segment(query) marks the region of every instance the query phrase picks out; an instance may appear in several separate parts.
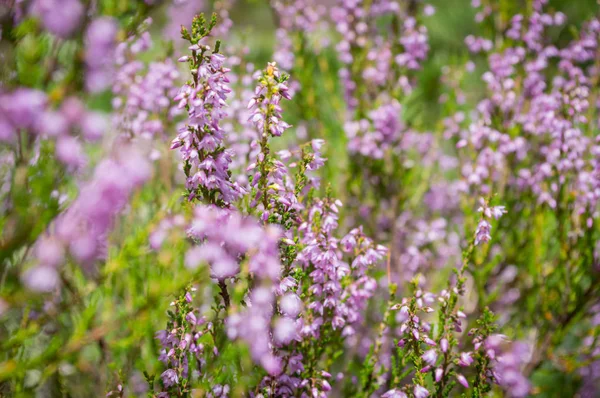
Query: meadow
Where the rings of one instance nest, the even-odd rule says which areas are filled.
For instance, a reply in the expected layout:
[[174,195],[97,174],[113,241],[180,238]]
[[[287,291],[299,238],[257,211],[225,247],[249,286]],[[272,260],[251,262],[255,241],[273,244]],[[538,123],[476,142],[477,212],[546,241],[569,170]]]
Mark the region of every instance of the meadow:
[[451,397],[600,397],[600,0],[2,0],[0,8],[0,397],[361,397],[402,398]]

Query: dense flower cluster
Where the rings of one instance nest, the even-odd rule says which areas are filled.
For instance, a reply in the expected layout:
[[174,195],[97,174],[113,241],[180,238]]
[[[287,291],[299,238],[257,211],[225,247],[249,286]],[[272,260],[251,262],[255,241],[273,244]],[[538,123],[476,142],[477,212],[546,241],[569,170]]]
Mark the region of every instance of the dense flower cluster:
[[[594,158],[599,150],[595,141],[586,136],[590,89],[590,82],[595,80],[598,73],[597,68],[585,66],[595,59],[599,43],[600,23],[597,19],[590,20],[583,28],[581,37],[562,48],[542,43],[544,30],[565,24],[565,15],[559,12],[552,14],[543,11],[544,1],[535,1],[535,12],[527,18],[520,14],[513,16],[508,34],[511,45],[498,52],[493,52],[491,43],[485,47],[488,51],[489,69],[482,77],[491,95],[479,103],[474,120],[459,135],[458,147],[473,147],[477,152],[476,157],[462,166],[462,171],[472,190],[487,193],[497,184],[507,184],[519,190],[529,190],[537,197],[538,203],[557,208],[561,189],[576,192],[576,213],[594,215],[598,197],[598,185]],[[545,71],[557,65],[558,73],[549,79]],[[507,115],[500,124],[496,121],[495,114]],[[527,155],[532,152],[539,154],[534,157]],[[518,135],[512,134],[513,130],[523,133]],[[515,84],[523,78],[522,86]],[[503,170],[511,170],[507,176]]]
[[[326,29],[323,22],[327,12],[326,6],[314,0],[272,0],[271,4],[278,17],[278,29],[276,30],[277,46],[272,57],[284,70],[292,70],[294,65],[295,57],[295,46],[306,46],[306,42],[297,43],[299,41],[306,41],[305,37],[297,38],[300,32],[306,36],[313,34],[320,36],[322,41],[324,35],[317,35],[316,32]],[[328,43],[321,43],[322,46]]]
[[[387,251],[381,246],[374,247],[373,242],[362,233],[361,229],[355,229],[340,240],[333,235],[338,226],[337,213],[341,202],[328,203],[327,201],[318,201],[310,208],[308,220],[300,226],[300,231],[304,232],[303,240],[306,244],[295,260],[304,268],[310,270],[311,285],[309,289],[314,298],[307,308],[311,311],[311,321],[304,326],[302,335],[320,338],[322,325],[331,325],[332,330],[342,330],[342,335],[348,336],[355,334],[353,326],[361,321],[361,315],[369,298],[373,295],[376,284],[375,280],[367,274],[368,268],[379,262]],[[342,253],[347,253],[351,256],[351,262],[345,262],[342,257]]]
[[114,59],[116,46],[117,26],[116,21],[108,17],[103,17],[95,20],[88,26],[85,39],[86,49],[85,53],[86,71],[86,85],[88,90],[92,92],[99,92],[105,90],[112,84],[114,71]]
[[[344,85],[347,105],[351,111],[357,109],[359,116],[366,111],[365,106],[368,97],[377,97],[381,89],[392,87],[392,91],[399,90],[407,94],[412,90],[411,77],[403,72],[420,69],[429,51],[426,27],[418,25],[413,15],[414,11],[410,6],[406,10],[394,1],[380,1],[372,6],[360,0],[341,0],[339,6],[332,9],[331,16],[342,38],[336,46],[340,60],[345,66],[338,72]],[[387,37],[376,29],[373,23],[384,16],[394,20],[394,34]],[[372,87],[370,93],[367,87]]]
[[125,207],[134,191],[150,178],[152,172],[150,162],[135,148],[123,147],[117,151],[114,157],[102,160],[95,168],[91,180],[82,184],[79,195],[55,221],[38,241],[35,248],[37,264],[24,275],[24,281],[30,288],[40,291],[50,291],[60,284],[60,266],[64,264],[67,254],[79,263],[85,265],[88,272],[92,272],[94,263],[106,256],[109,235],[117,216]]
[[174,99],[179,102],[179,108],[187,108],[189,119],[185,126],[181,127],[177,138],[172,141],[171,149],[179,149],[185,163],[184,170],[187,177],[186,186],[189,192],[188,199],[192,200],[197,196],[216,203],[228,204],[239,198],[244,191],[238,184],[230,180],[229,167],[231,160],[231,152],[223,147],[225,133],[220,126],[220,122],[224,117],[225,100],[229,92],[227,73],[228,69],[223,66],[225,57],[216,50],[212,51],[207,45],[193,44],[189,47],[191,55],[182,56],[178,61],[191,63],[193,80],[190,84],[185,84]]
[[259,277],[278,281],[280,274],[280,264],[276,258],[278,233],[276,228],[263,229],[259,224],[249,219],[245,219],[233,212],[215,207],[207,207],[198,205],[195,210],[195,216],[188,232],[190,236],[202,243],[186,253],[186,267],[194,268],[202,264],[209,264],[211,268],[211,276],[219,280],[235,277],[240,270],[237,259],[252,248],[254,253],[247,258],[248,264],[248,271]]
[[[260,202],[264,208],[260,219],[268,220],[272,212],[276,211],[278,205],[283,205],[284,211],[299,208],[293,190],[289,189],[289,180],[284,182],[284,177],[288,174],[285,165],[271,155],[269,145],[269,137],[278,137],[291,126],[282,120],[282,109],[280,105],[281,98],[291,99],[286,83],[287,75],[281,75],[275,63],[270,63],[259,78],[259,83],[254,92],[254,97],[250,100],[248,107],[252,112],[249,119],[255,127],[258,133],[260,145],[260,151],[257,155],[256,162],[249,165],[247,170],[254,172],[250,184],[255,194],[251,206],[255,207]],[[281,223],[281,214],[275,215]]]
[[102,114],[95,112],[87,111],[81,101],[74,97],[66,99],[57,110],[53,110],[48,97],[42,92],[31,89],[19,89],[14,91],[0,94],[0,140],[13,145],[17,145],[23,137],[18,133],[25,132],[27,135],[26,139],[32,143],[38,136],[41,141],[55,141],[55,156],[66,166],[72,169],[78,169],[86,164],[86,155],[83,149],[83,141],[98,141],[103,135],[107,126],[107,122]]
[[177,93],[176,83],[180,75],[175,63],[168,59],[162,62],[153,62],[146,66],[139,58],[139,54],[151,48],[152,41],[147,30],[139,38],[133,37],[129,40],[118,45],[116,50],[118,70],[112,90],[115,97],[112,104],[116,114],[115,125],[120,131],[133,137],[140,137],[148,139],[165,134],[166,130],[163,119],[170,120],[179,113],[179,109],[172,104],[171,100]]
[[85,9],[83,4],[78,0],[69,0],[65,2],[61,2],[54,0],[35,0],[32,5],[31,13],[41,18],[44,28],[58,37],[63,38],[67,38],[72,35],[81,24]]

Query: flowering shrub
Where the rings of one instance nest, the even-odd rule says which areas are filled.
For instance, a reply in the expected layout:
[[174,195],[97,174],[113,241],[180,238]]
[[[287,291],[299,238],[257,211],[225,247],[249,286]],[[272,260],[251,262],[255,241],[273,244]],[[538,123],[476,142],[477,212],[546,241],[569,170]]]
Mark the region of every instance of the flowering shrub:
[[449,397],[598,396],[600,389],[600,228],[600,23],[598,2],[447,0],[215,1],[11,0],[0,3],[0,396],[237,397]]

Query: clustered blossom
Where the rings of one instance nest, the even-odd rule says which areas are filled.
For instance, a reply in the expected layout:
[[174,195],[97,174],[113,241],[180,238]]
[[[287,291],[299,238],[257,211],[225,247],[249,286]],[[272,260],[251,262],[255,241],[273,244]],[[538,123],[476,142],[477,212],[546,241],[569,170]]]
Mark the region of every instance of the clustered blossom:
[[[280,360],[273,354],[273,345],[270,329],[275,297],[273,287],[278,284],[281,274],[281,264],[279,259],[278,242],[281,234],[276,226],[262,226],[250,217],[244,217],[240,214],[229,209],[222,209],[212,206],[196,205],[195,216],[187,233],[198,243],[187,252],[185,259],[186,266],[193,269],[203,264],[209,264],[211,276],[219,281],[226,308],[230,305],[225,281],[238,276],[242,271],[240,267],[247,267],[247,272],[254,276],[257,286],[252,289],[246,302],[247,307],[231,314],[226,320],[228,337],[233,340],[242,339],[248,343],[254,360],[266,369],[269,374],[276,375],[281,372]],[[246,259],[240,264],[240,258]]]
[[410,212],[403,212],[396,221],[395,230],[394,253],[394,259],[398,264],[397,274],[399,279],[407,281],[413,278],[416,274],[421,273],[429,269],[440,269],[452,264],[456,265],[460,257],[460,237],[456,232],[451,230],[445,218],[418,217]]
[[[535,1],[533,14],[527,17],[517,14],[511,20],[510,45],[504,46],[502,51],[492,50],[492,43],[486,44],[485,49],[489,50],[489,71],[481,76],[489,89],[489,96],[481,101],[469,126],[454,133],[459,135],[458,149],[468,148],[476,150],[476,157],[462,166],[462,172],[472,191],[487,194],[499,184],[507,184],[520,191],[531,191],[540,203],[555,209],[559,204],[560,191],[567,187],[576,194],[575,214],[596,217],[600,186],[596,171],[596,155],[600,150],[597,143],[587,135],[590,82],[598,77],[598,68],[585,66],[595,59],[598,49],[600,26],[598,19],[592,19],[582,28],[581,37],[562,48],[543,43],[544,30],[565,24],[564,14],[558,12],[554,14],[543,12],[544,1]],[[546,72],[555,65],[559,68],[552,78]],[[498,113],[506,116],[500,124],[494,115]],[[519,135],[510,132],[519,131]]]
[[67,253],[78,263],[83,265],[88,272],[94,271],[93,266],[96,261],[102,259],[106,254],[108,238],[117,217],[124,209],[134,191],[147,181],[151,175],[151,165],[142,153],[135,149],[125,146],[118,151],[113,157],[102,160],[95,168],[93,177],[81,186],[78,196],[39,239],[35,249],[37,264],[26,272],[23,277],[26,284],[32,289],[40,291],[52,291],[59,283],[60,266],[67,260]]
[[478,245],[483,242],[483,243],[491,241],[491,223],[487,220],[494,218],[497,220],[504,214],[506,213],[505,206],[496,206],[490,207],[485,199],[480,198],[480,202],[481,206],[478,208],[478,212],[482,214],[476,230],[474,244]]
[[[308,38],[314,33],[322,29],[326,29],[323,22],[327,9],[325,5],[321,4],[314,0],[271,0],[273,10],[277,13],[279,26],[275,33],[277,38],[277,45],[272,58],[285,70],[292,70],[295,60],[294,45],[295,35],[300,34]],[[319,40],[326,35],[315,35]],[[327,43],[319,43],[324,46]]]
[[165,120],[170,120],[181,111],[170,101],[177,93],[176,83],[181,75],[176,66],[170,59],[160,62],[153,62],[146,66],[139,58],[139,54],[144,52],[151,48],[152,42],[148,32],[144,32],[138,37],[133,37],[126,41],[119,44],[116,49],[116,63],[118,68],[112,90],[114,95],[112,103],[115,113],[114,124],[123,133],[133,137],[140,137],[148,139],[158,136],[164,136],[166,132]]
[[[266,69],[258,75],[258,85],[254,92],[254,96],[250,101],[247,107],[253,111],[249,119],[254,125],[259,135],[260,151],[257,155],[256,162],[249,165],[247,171],[254,172],[250,185],[255,193],[251,204],[252,208],[261,202],[263,209],[261,219],[266,222],[272,213],[276,211],[279,203],[289,210],[297,210],[299,206],[293,191],[290,186],[291,182],[285,165],[270,154],[269,137],[279,137],[291,126],[282,120],[282,109],[280,105],[281,99],[291,99],[288,88],[286,84],[287,76],[280,73],[275,63],[269,63]],[[279,220],[281,222],[281,214],[278,214]]]
[[219,23],[214,29],[211,34],[215,36],[224,37],[228,36],[229,32],[233,25],[233,22],[230,16],[230,11],[236,4],[238,0],[218,0],[214,2],[214,13],[218,16]]
[[[268,139],[279,135],[289,127],[281,118],[280,99],[289,97],[284,75],[280,75],[274,64],[269,64],[266,70],[258,76],[259,84],[250,103],[251,112],[250,119],[260,133],[260,150],[256,156],[256,163],[248,168],[256,172],[251,179],[253,189],[265,195],[270,215],[262,218],[263,226],[231,209],[196,205],[194,220],[188,232],[197,243],[186,255],[186,266],[194,268],[203,263],[211,267],[211,276],[219,281],[222,296],[226,295],[227,279],[234,283],[248,272],[256,277],[244,300],[245,308],[231,312],[226,320],[227,334],[231,340],[241,339],[248,342],[253,359],[269,373],[261,382],[261,388],[270,389],[273,382],[277,385],[275,394],[289,395],[297,391],[310,391],[315,396],[324,396],[331,389],[326,372],[311,376],[311,381],[304,376],[306,358],[298,349],[298,342],[313,338],[331,330],[344,338],[355,334],[353,327],[361,322],[368,299],[373,296],[377,283],[367,272],[384,257],[385,249],[375,244],[358,228],[353,230],[342,239],[335,238],[334,233],[338,226],[336,212],[341,203],[318,200],[313,201],[309,210],[297,199],[319,183],[308,173],[321,167],[325,161],[319,153],[324,140],[313,140],[310,144],[291,151],[285,150],[278,153],[282,160],[271,154],[268,145]],[[289,264],[284,270],[278,257],[287,251],[301,249],[300,253],[284,260]],[[297,277],[295,269],[302,270],[307,273],[310,286],[302,287],[303,281]],[[310,291],[311,301],[305,304],[298,294],[304,287]],[[269,222],[280,224],[287,230],[283,236]],[[289,172],[289,168],[298,168],[299,173],[295,180]],[[286,166],[282,161],[295,157],[299,159]],[[292,237],[297,233],[302,238],[296,243]],[[309,217],[302,223],[304,213]]]
[[207,45],[194,44],[189,47],[192,56],[181,56],[180,62],[192,62],[193,82],[184,85],[174,100],[179,102],[179,108],[187,108],[189,117],[187,123],[179,129],[179,135],[172,141],[171,149],[179,148],[184,164],[184,170],[187,178],[186,187],[189,193],[188,200],[199,198],[214,203],[230,204],[242,195],[243,189],[230,179],[229,170],[232,153],[223,147],[226,132],[220,127],[220,122],[225,116],[225,101],[229,92],[227,73],[228,69],[224,67],[225,57],[217,52],[212,52]]
[[[415,156],[421,164],[446,170],[451,170],[456,167],[457,159],[444,155],[440,149],[435,147],[435,136],[431,133],[418,131],[407,126],[403,119],[403,108],[397,100],[391,99],[382,103],[379,107],[368,112],[367,117],[345,123],[345,131],[349,138],[348,151],[354,155],[352,159],[356,169],[356,179],[377,194],[375,207],[360,201],[358,214],[366,223],[370,223],[377,232],[376,239],[393,239],[392,269],[399,274],[400,279],[409,280],[416,274],[432,266],[443,267],[456,262],[460,252],[457,246],[459,240],[453,225],[435,213],[442,210],[453,216],[457,213],[459,206],[455,199],[460,192],[456,183],[442,186],[448,191],[439,189],[427,192],[425,198],[429,205],[426,214],[415,214],[408,210],[399,212],[391,199],[402,191],[403,187],[396,183],[402,175],[397,166],[389,167],[390,164],[398,164],[406,168],[407,174],[413,166],[411,157]],[[437,203],[439,195],[443,197],[443,206]],[[460,220],[456,218],[456,225],[460,225]],[[357,204],[360,199],[355,197]]]
[[410,70],[420,69],[422,63],[427,57],[429,50],[427,31],[424,26],[417,26],[416,18],[407,18],[404,22],[403,30],[399,41],[402,46],[403,52],[395,56],[395,61],[398,66],[406,68]]
[[[400,210],[401,205],[396,200],[405,189],[400,182],[414,167],[414,158],[419,164],[447,169],[450,162],[440,149],[435,147],[434,133],[420,131],[407,122],[407,110],[403,102],[414,90],[417,73],[429,55],[428,31],[417,16],[420,5],[386,0],[367,2],[358,0],[342,1],[331,12],[331,16],[341,37],[336,47],[342,66],[339,73],[344,89],[347,112],[344,123],[344,130],[347,137],[351,173],[347,186],[350,196],[348,203],[352,221],[361,221],[369,231],[374,231],[376,239],[392,240],[391,268],[394,279],[410,279],[422,264],[432,265],[425,257],[441,254],[436,260],[442,266],[448,265],[455,255],[445,248],[444,236],[452,236],[451,225],[447,222],[438,238],[431,232],[431,239],[413,236],[425,232],[418,229],[412,230],[405,228],[406,221],[424,226],[435,225],[437,216],[432,212],[422,215]],[[427,7],[426,17],[435,11]]]
[[348,148],[351,153],[374,159],[383,159],[386,153],[390,151],[400,151],[403,141],[407,140],[410,133],[401,118],[402,112],[402,105],[393,99],[390,103],[384,104],[378,108],[369,112],[369,119],[361,119],[357,121],[347,122],[345,126],[346,133],[349,138]]
[[[363,112],[364,103],[375,98],[367,99],[390,87],[406,94],[412,90],[411,76],[409,72],[420,68],[429,51],[427,29],[423,26],[417,24],[417,20],[410,14],[414,11],[402,9],[397,2],[381,1],[374,4],[360,0],[340,0],[338,6],[332,8],[331,17],[341,37],[336,47],[339,59],[343,65],[338,74],[344,86],[346,103],[350,111],[354,111],[357,107]],[[387,37],[373,28],[373,21],[383,16],[387,16],[397,21],[398,29],[394,30],[394,34]],[[363,88],[368,86],[373,86],[373,93]],[[356,66],[360,61],[360,72]]]
[[238,184],[230,180],[229,169],[232,154],[230,150],[223,147],[226,132],[221,129],[220,122],[225,116],[225,100],[230,92],[227,75],[228,69],[224,67],[225,56],[216,52],[212,52],[207,45],[194,44],[189,47],[192,55],[180,57],[179,62],[192,62],[193,82],[182,87],[174,100],[179,102],[179,108],[187,108],[189,118],[186,124],[179,129],[179,133],[171,145],[171,149],[179,148],[184,164],[184,170],[187,178],[186,187],[189,193],[188,200],[192,200],[197,197],[209,201],[226,205],[239,198],[244,191]]
[[[400,324],[399,332],[401,337],[397,344],[400,349],[414,350],[419,356],[415,365],[422,367],[415,370],[422,374],[431,372],[436,383],[440,383],[447,378],[451,370],[447,368],[448,360],[452,355],[448,341],[445,335],[440,335],[436,340],[432,325],[422,318],[435,310],[431,307],[435,302],[437,298],[434,294],[417,289],[412,300],[405,298],[398,304],[394,305],[391,309],[399,309],[395,320]],[[473,361],[469,352],[456,353],[456,364],[461,367],[469,367]],[[415,377],[414,395],[428,396],[430,393],[424,385],[423,380]],[[457,332],[461,332],[461,319],[466,316],[460,310],[452,319],[452,326]],[[468,387],[468,383],[462,374],[457,373],[454,378],[463,386]],[[443,291],[439,296],[438,300],[445,303],[449,296],[448,291]],[[394,395],[388,390],[389,397]],[[418,315],[419,311],[423,315]]]
[[280,17],[280,25],[283,30],[287,32],[302,31],[309,33],[317,30],[324,14],[326,10],[325,5],[316,3],[314,0],[301,0],[297,1],[283,0],[273,0],[271,4]]
[[267,67],[258,79],[259,83],[254,92],[255,95],[249,103],[248,108],[253,110],[250,119],[260,133],[262,140],[271,136],[278,137],[291,126],[281,119],[281,115],[282,109],[280,105],[281,99],[291,100],[289,90],[286,84],[287,76],[280,73],[275,63],[269,63]]
[[280,277],[281,267],[278,257],[277,243],[280,233],[277,227],[273,226],[263,227],[250,217],[244,217],[237,212],[212,206],[197,205],[194,211],[194,216],[188,232],[199,244],[188,251],[186,255],[186,266],[193,269],[203,264],[209,264],[211,268],[211,276],[219,280],[235,277],[240,272],[239,258],[247,253],[248,270],[261,278],[277,281]]
[[31,6],[30,13],[40,18],[45,29],[58,37],[65,39],[73,35],[73,34],[81,24],[85,9],[83,4],[78,0],[35,0]]
[[505,335],[494,334],[486,338],[483,343],[483,347],[485,354],[491,361],[491,377],[511,395],[517,398],[528,396],[531,389],[531,385],[529,381],[523,374],[523,368],[527,363],[531,355],[531,348],[528,344],[521,342],[510,343]]
[[101,17],[94,20],[88,25],[85,36],[85,53],[86,75],[86,86],[89,91],[93,93],[100,92],[110,87],[112,83],[114,74],[114,58],[116,46],[116,38],[118,30],[118,26],[115,20],[109,17]]
[[[274,354],[274,346],[271,334],[271,322],[273,317],[274,295],[273,290],[265,286],[260,286],[250,291],[248,303],[248,307],[239,313],[232,314],[227,320],[227,334],[230,339],[243,339],[249,346],[251,352],[252,358],[266,370],[269,375],[276,376],[282,372],[283,368],[281,359]],[[275,332],[273,337],[277,338],[278,334]]]
[[[332,376],[325,370],[312,369],[307,375],[307,365],[311,360],[310,356],[300,350],[302,344],[333,333],[344,341],[356,334],[355,328],[361,323],[368,299],[372,297],[377,285],[375,280],[367,274],[385,255],[386,249],[374,244],[358,227],[341,239],[335,238],[334,233],[338,227],[336,212],[341,203],[317,200],[308,211],[308,219],[298,226],[297,232],[301,238],[299,244],[302,249],[296,256],[290,275],[284,277],[275,290],[279,298],[278,307],[280,315],[273,327],[274,344],[282,354],[280,362],[286,372],[278,375],[264,378],[260,385],[276,396],[290,396],[305,390],[302,396],[327,397],[332,388],[330,382]],[[308,277],[298,280],[294,268],[305,272]],[[300,291],[309,291],[308,303],[299,297]],[[283,244],[294,246],[293,240],[285,238]],[[276,390],[270,389],[274,382]]]
[[37,90],[21,88],[11,92],[0,92],[0,141],[15,145],[19,138],[19,132],[25,132],[29,135],[32,142],[36,139],[40,141],[51,140],[55,142],[55,154],[58,160],[70,169],[79,169],[86,164],[86,157],[83,147],[85,141],[97,141],[103,136],[107,123],[104,116],[98,112],[87,111],[81,101],[74,97],[67,98],[58,109],[53,109],[46,94]]
[[348,106],[352,109],[358,106],[359,102],[355,96],[355,92],[357,88],[357,82],[353,80],[350,70],[350,66],[354,60],[353,53],[367,44],[367,40],[366,35],[369,28],[366,22],[366,13],[362,0],[340,0],[336,6],[331,8],[331,18],[341,36],[341,40],[337,43],[336,48],[343,66],[339,71],[339,75],[344,87],[345,98],[348,103]]
[[[383,91],[391,86],[400,93],[408,94],[412,91],[410,71],[420,68],[428,53],[428,42],[426,30],[423,26],[417,26],[415,18],[409,17],[404,20],[402,31],[398,32],[399,38],[387,38],[380,36],[370,37],[366,23],[359,18],[368,18],[361,2],[357,1],[342,2],[347,9],[343,7],[335,10],[333,15],[341,34],[345,35],[345,40],[357,40],[352,44],[342,41],[338,46],[341,62],[353,62],[351,52],[366,51],[366,64],[361,76],[353,76],[348,69],[343,69],[339,72],[346,87],[348,107],[351,111],[369,96],[369,101],[380,102],[378,107],[372,110],[361,108],[358,113],[359,118],[349,118],[344,126],[349,139],[349,150],[353,153],[359,153],[363,156],[381,160],[388,150],[401,150],[402,141],[408,140],[405,136],[414,134],[405,126],[401,116],[403,110],[399,102],[387,94],[380,95],[379,90]],[[395,7],[379,4],[377,10],[371,11],[376,14],[391,13],[396,19],[400,12],[395,2]],[[357,85],[363,84],[376,87],[372,92],[353,94]],[[356,33],[348,31],[355,28]],[[374,42],[369,46],[370,41]]]
[[493,47],[492,41],[481,37],[477,37],[470,35],[465,38],[465,42],[470,52],[474,53],[485,52],[490,51]]
[[[312,299],[308,307],[311,315],[302,328],[302,335],[319,338],[323,327],[330,324],[333,330],[341,330],[344,337],[355,334],[354,326],[362,320],[362,314],[368,299],[372,296],[377,285],[375,281],[366,271],[378,263],[386,253],[386,249],[375,244],[363,234],[361,229],[355,229],[341,239],[337,238],[334,233],[338,227],[338,209],[342,202],[316,201],[310,209],[308,219],[298,228],[303,235],[304,247],[296,259],[297,264],[308,272],[311,280],[310,292]],[[351,257],[349,262],[343,259],[344,253]],[[352,282],[348,284],[343,282],[347,280]]]

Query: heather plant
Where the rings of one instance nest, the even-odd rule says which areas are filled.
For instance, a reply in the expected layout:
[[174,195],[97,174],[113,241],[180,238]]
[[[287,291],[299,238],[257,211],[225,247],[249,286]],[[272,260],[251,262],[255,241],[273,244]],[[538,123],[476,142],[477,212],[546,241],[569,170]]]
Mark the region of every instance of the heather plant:
[[596,397],[600,390],[600,299],[599,284],[600,113],[600,6],[595,0],[472,0],[197,1],[193,0],[12,0],[0,6],[0,396],[239,397]]

